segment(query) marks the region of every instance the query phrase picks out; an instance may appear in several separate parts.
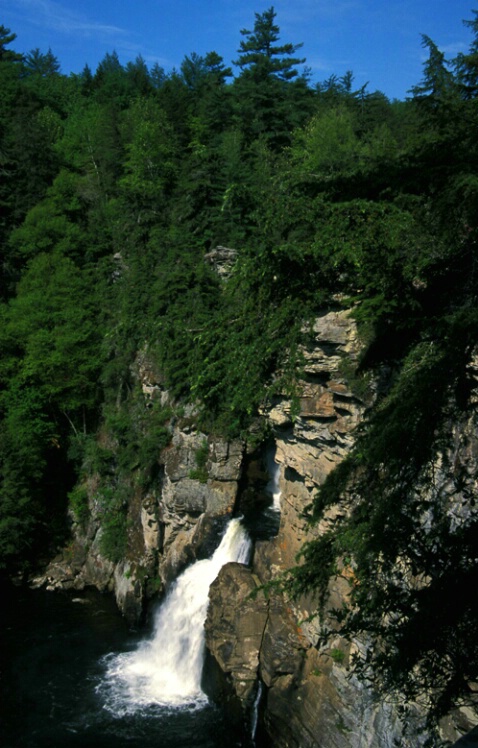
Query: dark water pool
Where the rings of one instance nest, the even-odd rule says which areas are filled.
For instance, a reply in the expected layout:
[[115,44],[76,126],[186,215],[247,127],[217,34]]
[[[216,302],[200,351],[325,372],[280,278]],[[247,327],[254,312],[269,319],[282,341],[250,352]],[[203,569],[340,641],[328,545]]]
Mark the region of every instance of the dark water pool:
[[5,748],[232,748],[245,745],[244,739],[228,725],[222,711],[211,705],[197,710],[166,710],[152,707],[140,714],[115,717],[105,709],[96,691],[103,673],[102,657],[108,653],[133,649],[147,633],[130,631],[119,613],[113,600],[94,591],[72,595],[2,585],[0,589],[0,745]]

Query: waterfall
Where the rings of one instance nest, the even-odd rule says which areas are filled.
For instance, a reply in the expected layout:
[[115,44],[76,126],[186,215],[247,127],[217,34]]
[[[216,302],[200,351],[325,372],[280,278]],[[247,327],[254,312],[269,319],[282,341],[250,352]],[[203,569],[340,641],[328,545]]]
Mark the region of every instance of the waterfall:
[[276,512],[280,512],[281,505],[280,502],[281,493],[279,484],[280,482],[280,465],[275,460],[275,452],[270,451],[267,455],[267,467],[270,477],[270,479],[266,487],[266,491],[272,495],[273,499],[272,507]]
[[263,690],[263,685],[262,681],[259,681],[256,696],[252,707],[251,724],[251,740],[253,745],[255,746],[255,740],[257,729],[259,717],[259,708],[262,696]]
[[233,561],[248,563],[251,542],[239,519],[235,518],[229,524],[218,548],[210,559],[198,561],[184,571],[173,584],[165,600],[157,611],[153,636],[132,652],[106,656],[106,675],[97,689],[104,701],[104,707],[117,716],[135,712],[157,705],[172,708],[205,704],[207,699],[200,686],[204,655],[204,625],[207,612],[209,588],[224,564]]

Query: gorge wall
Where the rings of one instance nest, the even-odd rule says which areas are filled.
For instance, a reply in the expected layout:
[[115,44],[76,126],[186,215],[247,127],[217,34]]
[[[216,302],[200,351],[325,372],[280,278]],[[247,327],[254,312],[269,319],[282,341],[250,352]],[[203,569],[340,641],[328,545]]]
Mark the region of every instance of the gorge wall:
[[[361,346],[355,323],[347,310],[331,311],[316,319],[306,349],[298,404],[280,395],[262,417],[269,422],[274,442],[275,460],[280,470],[280,525],[276,537],[256,541],[252,565],[227,564],[211,587],[206,632],[208,654],[206,678],[211,694],[239,719],[250,720],[252,708],[258,713],[260,740],[277,748],[364,748],[414,747],[426,744],[422,713],[416,708],[403,721],[392,704],[382,703],[350,672],[350,657],[361,642],[348,643],[338,635],[324,647],[319,643],[320,621],[312,616],[318,606],[313,594],[293,600],[272,585],[284,571],[295,565],[300,548],[344,509],[336,505],[312,531],[303,516],[318,487],[353,446],[354,431],[377,393],[378,381],[360,379],[354,374]],[[35,582],[53,589],[81,589],[89,584],[114,593],[119,606],[129,621],[138,621],[149,598],[161,592],[193,559],[209,556],[226,518],[242,504],[264,501],[265,447],[250,454],[241,441],[230,442],[199,432],[194,425],[194,410],[185,408],[170,419],[171,443],[157,456],[160,468],[155,485],[146,491],[137,486],[128,508],[128,543],[125,558],[115,564],[100,555],[101,508],[95,498],[99,477],[91,475],[88,487],[90,518],[86,527],[74,524],[74,539],[68,549],[58,556]],[[471,416],[467,423],[455,424],[455,464],[463,464],[468,483],[473,482],[478,452],[475,422]],[[146,408],[153,399],[169,400],[158,375],[145,352],[137,360],[135,375],[141,383]],[[452,742],[473,725],[471,712],[463,709],[442,722],[441,738]],[[335,579],[327,606],[337,607],[349,590],[348,579]],[[451,510],[461,512],[463,504],[445,470],[440,479],[450,498]]]
[[[419,717],[403,725],[391,705],[377,703],[370,692],[349,673],[351,646],[338,636],[326,648],[318,645],[320,620],[308,620],[319,602],[313,595],[294,600],[270,587],[263,591],[262,586],[279,578],[282,572],[295,565],[302,545],[322,528],[308,528],[304,514],[318,487],[352,447],[354,430],[374,397],[376,383],[360,381],[353,375],[360,350],[360,344],[355,323],[346,310],[327,313],[315,321],[309,346],[304,351],[304,378],[300,385],[299,413],[292,415],[293,403],[281,397],[266,414],[274,430],[276,447],[275,459],[280,466],[281,518],[278,536],[270,541],[257,543],[251,570],[234,564],[224,567],[211,589],[211,599],[206,627],[208,647],[227,681],[220,697],[234,701],[237,697],[245,706],[255,698],[258,678],[263,685],[261,711],[264,728],[274,746],[303,748],[344,746],[381,748],[423,745],[425,740],[418,739]],[[347,580],[336,580],[328,604],[336,608],[347,593]],[[331,521],[340,508],[335,506],[324,522]]]
[[[413,703],[403,718],[394,704],[380,698],[351,672],[350,664],[354,651],[365,649],[364,641],[347,642],[338,635],[324,646],[319,637],[321,623],[338,628],[327,616],[327,610],[340,607],[350,588],[350,579],[337,577],[330,583],[324,621],[309,616],[319,607],[314,595],[292,599],[269,583],[279,579],[283,571],[297,564],[297,555],[304,542],[323,532],[344,508],[338,505],[328,509],[318,526],[310,530],[303,513],[327,475],[345,456],[353,444],[353,433],[380,387],[385,385],[389,372],[382,371],[383,381],[359,382],[352,373],[361,348],[354,322],[346,311],[328,313],[316,320],[310,347],[305,352],[305,376],[301,386],[300,413],[291,418],[292,402],[279,398],[266,415],[275,431],[276,459],[280,466],[281,520],[276,539],[257,545],[251,570],[234,564],[224,568],[211,588],[211,600],[206,627],[208,646],[226,681],[220,697],[234,701],[237,697],[244,707],[254,699],[260,682],[261,712],[264,728],[274,747],[381,748],[451,745],[476,724],[476,712],[468,704],[443,718],[433,735],[425,725],[425,710]],[[434,495],[444,501],[453,523],[468,522],[473,512],[473,501],[468,501],[476,489],[478,446],[475,405],[478,391],[477,356],[470,362],[469,375],[474,383],[468,413],[460,422],[449,422],[446,427],[452,438],[446,454],[439,454],[434,463]]]

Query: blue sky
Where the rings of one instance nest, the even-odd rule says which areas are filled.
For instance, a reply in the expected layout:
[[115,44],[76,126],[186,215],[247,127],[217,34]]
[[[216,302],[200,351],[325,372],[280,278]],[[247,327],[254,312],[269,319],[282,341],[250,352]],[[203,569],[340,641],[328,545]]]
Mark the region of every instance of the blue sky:
[[58,59],[63,73],[80,72],[87,63],[93,71],[106,53],[116,50],[123,65],[141,54],[149,66],[157,62],[168,71],[179,66],[184,56],[194,52],[201,54],[215,50],[228,65],[235,58],[241,38],[240,29],[253,27],[255,12],[261,13],[274,4],[282,42],[304,43],[301,52],[312,72],[313,80],[321,81],[333,74],[341,76],[348,70],[353,71],[357,88],[368,82],[368,91],[381,90],[391,98],[405,99],[408,89],[420,81],[425,53],[421,46],[421,34],[427,34],[450,57],[468,49],[472,36],[461,21],[473,18],[472,8],[478,6],[473,0],[279,0],[262,2],[258,0],[0,0],[0,23],[18,35],[12,47],[18,52],[27,52],[37,47],[46,52],[50,47]]

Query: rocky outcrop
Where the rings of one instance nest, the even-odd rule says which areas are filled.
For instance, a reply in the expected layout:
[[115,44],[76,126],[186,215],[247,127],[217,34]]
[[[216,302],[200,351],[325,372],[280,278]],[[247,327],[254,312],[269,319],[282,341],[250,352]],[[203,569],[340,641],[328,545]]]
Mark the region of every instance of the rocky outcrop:
[[[179,426],[174,429],[171,446],[163,451],[162,458],[164,469],[160,497],[158,503],[158,516],[161,529],[162,543],[160,547],[159,574],[165,583],[175,578],[186,563],[193,559],[208,556],[211,542],[217,536],[217,523],[212,521],[232,514],[237,494],[242,462],[243,445],[239,442],[230,443],[217,438],[208,438],[203,434]],[[197,454],[199,450],[207,451],[207,458],[202,469],[203,475],[198,479],[193,477],[197,468]]]
[[238,255],[237,249],[235,249],[222,246],[218,246],[206,254],[205,254],[204,259],[218,275],[221,279],[225,280],[230,274]]
[[[350,646],[338,637],[327,650],[319,648],[319,622],[307,621],[318,605],[313,595],[292,602],[283,594],[272,592],[266,597],[251,598],[250,593],[256,586],[273,582],[286,570],[297,563],[297,555],[303,545],[312,535],[303,516],[318,487],[353,446],[354,430],[374,397],[374,383],[360,378],[355,373],[361,346],[354,320],[347,311],[332,311],[315,320],[304,355],[304,380],[299,383],[299,412],[294,411],[294,402],[280,397],[265,414],[274,429],[276,446],[275,461],[280,464],[281,516],[277,538],[256,544],[252,569],[231,567],[222,571],[212,589],[207,626],[207,645],[222,671],[229,688],[246,708],[255,672],[265,687],[262,708],[264,726],[275,748],[315,748],[324,744],[329,748],[387,748],[396,745],[418,747],[418,725],[411,721],[407,732],[390,705],[377,705],[369,692],[349,673]],[[335,582],[330,605],[335,605],[348,591],[344,580]],[[246,642],[243,619],[257,605],[258,615],[251,618]],[[247,645],[247,671],[237,655]],[[228,611],[221,626],[221,611]]]
[[[259,656],[262,646],[263,635],[269,614],[269,605],[264,593],[258,591],[259,581],[247,567],[237,563],[229,563],[223,567],[218,577],[210,587],[210,613],[207,618],[206,633],[210,651],[223,673],[227,673],[232,688],[221,694],[221,701],[235,695],[240,702],[249,703],[256,684],[259,665]],[[234,606],[230,604],[231,597],[235,602]]]
[[355,324],[348,311],[329,312],[316,320],[309,335],[309,342],[302,352],[305,363],[303,369],[305,376],[299,384],[299,412],[294,412],[294,403],[286,398],[278,398],[273,407],[265,413],[275,431],[276,443],[276,460],[281,466],[281,530],[275,546],[275,562],[271,556],[268,562],[287,569],[295,563],[296,556],[308,535],[303,516],[319,485],[348,452],[353,444],[353,432],[360,420],[367,405],[373,398],[373,384],[355,374],[361,346]]
[[[379,703],[370,690],[351,673],[350,664],[353,652],[365,646],[360,642],[348,643],[339,636],[325,646],[320,641],[318,619],[307,620],[318,607],[313,595],[292,601],[272,585],[284,571],[297,563],[297,554],[305,541],[315,536],[343,509],[339,506],[331,508],[322,523],[311,532],[304,521],[304,511],[328,474],[346,455],[353,445],[354,431],[369,404],[373,402],[376,384],[358,379],[354,372],[360,348],[355,324],[346,311],[328,313],[315,322],[308,347],[304,350],[305,374],[300,393],[300,410],[294,413],[293,403],[280,397],[265,415],[274,427],[276,446],[275,460],[280,464],[281,516],[279,532],[275,539],[256,544],[252,569],[230,567],[221,573],[212,590],[207,628],[207,646],[215,658],[229,688],[247,709],[254,671],[264,687],[261,710],[264,727],[275,748],[365,748],[417,747],[426,745],[430,736],[424,729],[424,713],[417,707],[411,707],[406,719],[401,718],[393,704]],[[469,498],[475,494],[478,469],[478,417],[472,409],[459,423],[450,421],[448,431],[452,437],[448,453],[439,455],[434,465],[433,495],[448,506],[448,516],[458,525],[470,521],[473,510]],[[441,722],[440,740],[452,742],[474,725],[475,711],[464,706]],[[246,644],[243,619],[254,600],[258,606],[258,613],[247,632],[247,679],[237,656]],[[330,607],[338,607],[348,593],[349,586],[345,579],[336,579],[330,589]],[[471,361],[470,376],[478,382],[476,361]],[[220,610],[228,610],[225,626],[220,624]],[[265,584],[266,596],[250,596]]]
[[127,522],[127,548],[119,564],[105,559],[101,552],[102,516],[103,511],[100,496],[102,488],[100,475],[90,476],[85,490],[88,496],[89,520],[85,526],[73,521],[73,540],[32,583],[50,589],[82,589],[89,586],[114,593],[119,607],[131,623],[137,621],[142,615],[146,600],[152,595],[162,591],[190,561],[210,555],[226,517],[231,515],[235,505],[242,466],[243,444],[239,441],[231,442],[201,433],[194,425],[194,410],[190,407],[182,410],[180,415],[176,415],[175,406],[147,354],[145,350],[137,358],[135,374],[141,385],[146,409],[157,399],[163,405],[169,405],[173,414],[170,421],[171,440],[169,446],[157,453],[157,478],[145,491],[131,478],[125,487],[129,496]]
[[339,638],[328,651],[320,652],[311,642],[292,607],[279,594],[266,595],[257,588],[259,580],[252,570],[236,564],[225,566],[211,588],[210,605],[206,629],[208,647],[225,678],[213,690],[216,699],[230,708],[240,711],[239,701],[244,717],[250,709],[255,689],[255,676],[265,685],[262,710],[265,729],[273,746],[293,748],[316,748],[320,746],[360,748],[391,748],[399,745],[405,748],[414,748],[425,743],[419,737],[420,723],[412,717],[404,725],[390,704],[377,705],[371,694],[349,673],[348,662],[350,651]]

